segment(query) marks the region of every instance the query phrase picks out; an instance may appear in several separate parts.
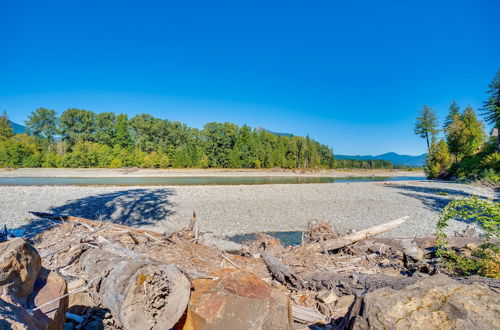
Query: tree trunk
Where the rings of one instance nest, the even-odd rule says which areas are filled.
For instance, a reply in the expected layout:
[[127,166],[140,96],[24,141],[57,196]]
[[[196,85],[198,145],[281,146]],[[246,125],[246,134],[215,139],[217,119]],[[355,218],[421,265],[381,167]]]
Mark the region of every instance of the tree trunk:
[[317,252],[323,251],[324,252],[339,249],[348,245],[352,244],[356,242],[385,232],[393,229],[401,225],[405,221],[411,217],[406,216],[389,222],[373,226],[369,228],[361,230],[357,232],[335,239],[328,240],[323,242],[315,243],[311,244],[306,247],[309,250]]
[[430,148],[429,140],[429,136],[427,132],[426,131],[426,136],[427,148],[428,152]]
[[190,294],[190,282],[184,275],[173,266],[145,260],[141,258],[123,257],[104,249],[88,249],[79,259],[79,267],[89,280],[94,279],[95,286],[92,290],[100,300],[102,305],[110,310],[112,314],[124,329],[168,329],[173,327],[182,316],[187,306]]

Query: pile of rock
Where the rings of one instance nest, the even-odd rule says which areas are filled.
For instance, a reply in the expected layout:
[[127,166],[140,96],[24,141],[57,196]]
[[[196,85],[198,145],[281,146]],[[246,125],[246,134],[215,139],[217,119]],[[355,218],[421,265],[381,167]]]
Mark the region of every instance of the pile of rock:
[[42,268],[40,256],[34,248],[22,238],[17,238],[0,243],[0,329],[61,329],[66,319],[66,311],[68,304],[68,297],[58,299],[67,293],[66,282],[56,273]]

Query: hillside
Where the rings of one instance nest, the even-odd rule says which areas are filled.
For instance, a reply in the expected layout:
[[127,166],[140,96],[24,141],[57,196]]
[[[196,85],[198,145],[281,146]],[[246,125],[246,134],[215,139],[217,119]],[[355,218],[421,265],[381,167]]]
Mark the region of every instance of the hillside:
[[11,125],[13,129],[15,134],[21,134],[25,133],[26,127],[22,125],[16,123],[9,120],[9,122]]
[[425,164],[426,154],[416,156],[406,155],[402,155],[392,152],[374,156],[370,155],[335,155],[335,158],[340,160],[343,159],[369,160],[384,160],[392,162],[395,165],[419,166],[423,166]]

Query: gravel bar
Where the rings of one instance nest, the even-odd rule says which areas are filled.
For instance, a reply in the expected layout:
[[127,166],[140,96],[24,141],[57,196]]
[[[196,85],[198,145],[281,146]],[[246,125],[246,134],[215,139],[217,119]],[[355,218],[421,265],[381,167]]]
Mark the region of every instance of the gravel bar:
[[[388,237],[421,237],[433,234],[439,211],[452,199],[473,194],[488,198],[498,199],[498,195],[491,189],[453,183],[424,181],[402,181],[398,182],[264,185],[148,187],[78,186],[4,186],[0,187],[0,224],[5,224],[10,228],[20,228],[33,232],[47,225],[49,221],[36,219],[28,211],[52,212],[95,219],[110,220],[125,224],[162,231],[186,226],[194,210],[197,214],[201,231],[209,231],[221,236],[267,231],[303,231],[310,220],[326,221],[339,231],[344,232],[350,229],[358,230],[408,215],[412,218],[398,228],[382,235]],[[448,231],[463,229],[467,224],[453,220]]]

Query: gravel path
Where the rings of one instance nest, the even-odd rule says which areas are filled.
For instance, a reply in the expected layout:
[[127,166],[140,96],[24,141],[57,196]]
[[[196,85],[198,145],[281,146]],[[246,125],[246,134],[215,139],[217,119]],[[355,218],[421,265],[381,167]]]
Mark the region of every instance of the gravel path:
[[[340,231],[357,230],[407,215],[412,217],[406,224],[384,235],[394,237],[427,236],[433,234],[438,212],[451,198],[472,194],[499,199],[491,189],[452,183],[418,181],[404,182],[264,185],[242,186],[112,187],[45,186],[19,187],[0,186],[0,224],[5,224],[10,228],[21,228],[34,230],[45,225],[46,221],[33,220],[28,211],[46,211],[90,218],[112,219],[118,222],[161,230],[185,226],[195,210],[198,216],[201,230],[213,232],[217,235],[229,235],[262,231],[288,231],[303,230],[311,219],[327,221]],[[464,223],[453,221],[449,232],[465,227]]]

